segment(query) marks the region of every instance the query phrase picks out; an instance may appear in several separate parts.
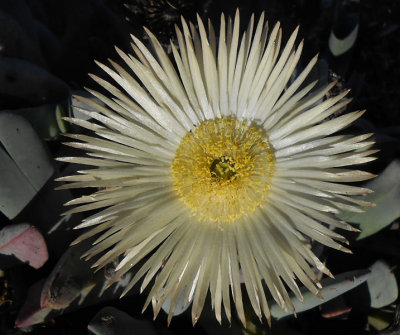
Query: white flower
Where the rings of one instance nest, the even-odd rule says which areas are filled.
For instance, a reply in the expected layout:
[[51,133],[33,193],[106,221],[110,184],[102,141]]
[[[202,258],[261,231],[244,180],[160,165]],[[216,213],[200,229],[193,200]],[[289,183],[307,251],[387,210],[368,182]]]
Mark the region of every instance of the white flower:
[[[192,316],[194,324],[201,314],[206,296],[210,292],[217,319],[221,322],[223,306],[227,319],[231,319],[230,291],[239,318],[245,324],[242,296],[244,286],[257,317],[271,319],[266,297],[266,290],[282,308],[293,308],[286,286],[301,300],[299,282],[318,295],[320,286],[313,268],[331,275],[310,249],[310,239],[339,250],[351,252],[341,244],[347,240],[330,228],[356,230],[334,216],[341,211],[361,211],[360,206],[372,205],[349,196],[370,193],[368,189],[342,184],[372,178],[372,174],[342,167],[372,161],[369,134],[355,137],[343,135],[328,136],[348,126],[364,112],[351,112],[326,121],[329,116],[342,109],[351,100],[345,98],[347,91],[323,100],[335,83],[313,91],[316,82],[303,86],[305,79],[317,61],[315,56],[294,81],[290,81],[300,57],[303,43],[295,47],[297,28],[281,51],[281,31],[278,22],[270,32],[263,14],[255,26],[253,16],[244,35],[239,34],[239,12],[233,21],[222,16],[218,39],[210,23],[207,31],[198,17],[198,29],[182,20],[183,32],[177,28],[178,47],[172,44],[173,63],[152,33],[148,31],[155,56],[135,36],[133,47],[136,57],[117,51],[132,73],[112,61],[112,68],[98,64],[116,83],[111,83],[92,75],[93,79],[112,94],[112,98],[90,90],[106,107],[84,98],[79,98],[98,112],[85,112],[97,122],[70,119],[70,121],[94,132],[95,136],[69,135],[78,141],[67,144],[86,151],[88,158],[65,157],[62,161],[96,166],[60,180],[71,182],[59,188],[96,187],[96,193],[70,201],[69,205],[80,205],[66,213],[72,213],[100,209],[97,214],[87,217],[79,227],[92,227],[75,242],[100,234],[93,246],[86,254],[87,258],[99,256],[94,266],[100,268],[115,260],[120,260],[113,278],[118,278],[143,260],[125,292],[142,279],[142,291],[151,281],[152,285],[146,304],[152,302],[156,316],[167,296],[171,300],[170,321],[178,299],[184,295],[184,302],[192,302]],[[244,283],[241,287],[241,273]]]

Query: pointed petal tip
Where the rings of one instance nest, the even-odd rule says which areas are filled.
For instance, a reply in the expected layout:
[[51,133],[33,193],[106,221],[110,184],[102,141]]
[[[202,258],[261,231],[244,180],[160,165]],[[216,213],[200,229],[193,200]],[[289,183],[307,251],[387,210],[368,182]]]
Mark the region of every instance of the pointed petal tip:
[[100,67],[103,67],[105,65],[99,61],[95,59],[94,58],[94,63]]
[[[72,94],[72,96],[71,94],[72,98],[76,99],[76,100],[80,101],[82,97],[81,96],[76,94]],[[89,76],[94,75],[92,73],[88,73]]]
[[328,84],[328,87],[332,88],[333,87],[337,85],[339,83],[339,79],[334,79],[333,81]]
[[348,245],[350,245],[350,243],[347,239],[342,236],[341,236],[340,240],[338,237],[338,241],[339,240],[345,244]]
[[107,61],[112,65],[115,67],[115,66],[119,66],[113,59],[109,58],[107,58]]
[[[102,269],[102,267],[98,267],[96,266],[93,271],[94,275],[95,274],[100,270]],[[115,281],[112,281],[110,284],[105,287],[106,289],[112,285]]]
[[82,241],[78,240],[80,239],[78,238],[76,239],[71,242],[70,242],[69,246],[73,246],[76,245]]
[[119,55],[124,54],[126,54],[116,45],[114,45],[114,48]]
[[329,277],[333,279],[335,278],[334,276],[329,269],[325,267],[323,271],[323,273],[327,275]]
[[[126,295],[128,291],[124,290],[120,295],[119,299],[120,298],[121,299]],[[143,313],[143,312],[144,311],[140,312]]]
[[182,25],[187,25],[187,23],[183,15],[180,16]]
[[349,249],[343,246],[341,246],[341,248],[339,250],[349,254],[353,254],[353,252]]
[[68,186],[67,184],[63,184],[63,185],[58,186],[53,189],[56,191],[64,190],[68,188],[67,186]]
[[106,283],[108,284],[105,285],[105,290],[106,290],[112,286],[115,282],[113,280],[112,282],[110,278],[110,281]]
[[360,111],[359,112],[361,117],[367,110],[365,109]]
[[267,318],[267,322],[270,329],[272,325],[272,323],[271,316],[269,315]]

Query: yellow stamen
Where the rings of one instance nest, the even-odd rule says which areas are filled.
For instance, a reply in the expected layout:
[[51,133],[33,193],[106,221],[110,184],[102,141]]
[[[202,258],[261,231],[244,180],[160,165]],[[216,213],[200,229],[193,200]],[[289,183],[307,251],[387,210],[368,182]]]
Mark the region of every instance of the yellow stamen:
[[231,223],[240,217],[251,213],[266,200],[274,167],[275,158],[264,131],[261,127],[230,117],[223,117],[212,120],[204,121],[192,132],[187,133],[180,143],[171,166],[174,186],[180,198],[201,221],[207,220],[220,223]]

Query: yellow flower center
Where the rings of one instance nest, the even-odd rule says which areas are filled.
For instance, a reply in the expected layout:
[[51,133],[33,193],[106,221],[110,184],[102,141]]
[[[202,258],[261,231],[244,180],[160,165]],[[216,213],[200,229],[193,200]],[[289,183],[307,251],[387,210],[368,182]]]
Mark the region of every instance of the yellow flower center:
[[180,198],[200,220],[207,220],[220,223],[231,223],[240,217],[251,213],[266,200],[274,167],[275,157],[264,132],[261,127],[246,121],[240,121],[232,117],[223,117],[212,120],[204,121],[192,132],[187,133],[183,138],[177,150],[171,167],[174,187]]

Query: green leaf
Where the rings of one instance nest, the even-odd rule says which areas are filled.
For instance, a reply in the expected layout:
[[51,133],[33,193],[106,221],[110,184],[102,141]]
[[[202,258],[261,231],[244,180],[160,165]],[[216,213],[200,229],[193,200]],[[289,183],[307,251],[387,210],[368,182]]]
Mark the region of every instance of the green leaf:
[[69,87],[65,82],[40,66],[34,64],[24,59],[8,57],[0,57],[0,93],[22,101],[27,106],[37,106],[43,104],[55,103],[68,98],[69,94]]
[[371,303],[371,307],[376,308],[380,308],[388,305],[392,303],[397,299],[398,295],[398,288],[396,279],[393,273],[390,268],[385,262],[381,261],[377,261],[370,267],[371,273],[367,281],[368,287],[370,293]]
[[[369,271],[364,269],[365,270],[356,270],[347,272],[337,275],[335,279],[329,278],[324,279],[320,282],[323,287],[320,292],[323,298],[323,299],[316,296],[303,286],[301,290],[303,297],[303,303],[294,297],[292,297],[292,301],[297,314],[311,309],[339,296],[363,283],[368,279],[370,275]],[[286,311],[282,310],[274,301],[271,305],[271,314],[274,318],[279,319],[293,314],[291,310]]]
[[357,39],[357,38],[359,26],[357,23],[353,29],[345,38],[341,39],[337,37],[334,33],[335,32],[331,32],[328,43],[329,47],[329,49],[332,53],[336,57],[341,55],[345,53],[353,47]]
[[42,142],[35,132],[29,122],[20,116],[10,113],[2,112],[0,115],[0,142],[2,146],[0,149],[0,209],[9,219],[13,219],[30,201],[43,186],[54,172],[53,164]]
[[50,314],[52,310],[47,307],[40,307],[40,296],[44,282],[44,278],[38,282],[34,283],[28,290],[26,300],[24,304],[18,313],[15,323],[15,327],[22,328],[29,327],[32,325],[42,322]]
[[68,132],[68,125],[62,118],[66,116],[70,116],[70,103],[68,99],[56,104],[47,104],[36,107],[24,108],[16,110],[9,110],[8,112],[17,114],[22,116],[26,119],[29,120],[35,130],[42,139],[47,141],[59,139],[60,134]]
[[[129,335],[133,334],[140,335],[154,335],[158,334],[153,323],[147,320],[139,320],[132,317],[125,312],[109,306],[102,309],[93,317],[88,326],[88,330],[93,334],[98,335]],[[170,334],[167,330],[164,334]]]
[[361,239],[376,233],[387,226],[395,220],[400,217],[400,160],[395,160],[376,178],[362,186],[374,191],[375,192],[361,199],[367,201],[377,204],[376,207],[372,207],[364,208],[365,212],[363,213],[354,213],[346,212],[338,216],[344,220],[351,223],[356,223],[360,225],[361,232],[357,239]]
[[392,323],[394,315],[394,311],[390,311],[384,310],[380,309],[382,310],[372,310],[370,314],[368,316],[368,323],[377,330],[380,331],[386,328]]
[[30,201],[35,195],[36,191],[30,183],[26,179],[24,175],[16,164],[4,150],[0,146],[0,209],[9,219],[13,219]]

